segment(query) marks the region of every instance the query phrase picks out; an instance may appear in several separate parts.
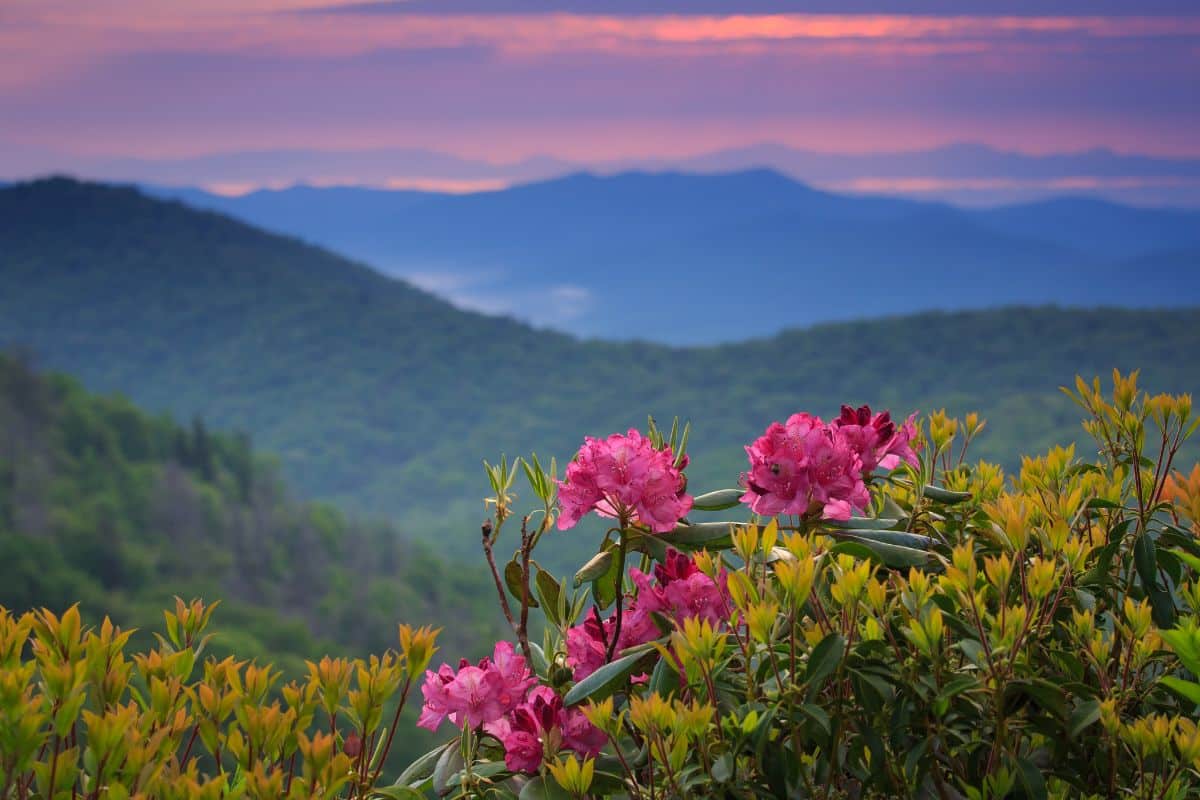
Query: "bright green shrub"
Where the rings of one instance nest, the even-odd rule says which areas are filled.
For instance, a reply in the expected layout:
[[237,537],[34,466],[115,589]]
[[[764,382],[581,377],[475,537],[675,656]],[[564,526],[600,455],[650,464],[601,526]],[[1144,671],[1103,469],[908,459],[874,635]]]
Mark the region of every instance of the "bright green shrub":
[[378,780],[411,685],[433,655],[436,632],[400,626],[400,650],[362,661],[325,658],[309,665],[307,679],[282,685],[275,669],[229,658],[200,661],[209,637],[204,634],[214,607],[178,601],[174,612],[166,612],[167,634],[152,651],[130,655],[125,652],[131,632],[118,630],[106,618],[99,630],[84,630],[75,606],[58,616],[47,610],[18,617],[0,608],[0,798],[163,798],[170,799],[367,797]]
[[[109,627],[81,633],[77,613],[0,616],[0,797],[102,797],[419,797],[678,797],[1183,798],[1200,794],[1200,470],[1180,475],[1173,462],[1180,445],[1196,428],[1188,397],[1138,395],[1135,376],[1115,375],[1112,396],[1080,380],[1072,391],[1098,444],[1094,459],[1064,447],[1025,461],[1016,476],[964,457],[983,421],[936,414],[901,435],[897,469],[863,470],[864,489],[830,472],[779,515],[743,523],[699,520],[781,489],[756,485],[756,469],[786,462],[753,462],[745,486],[691,497],[683,484],[685,434],[618,437],[581,455],[560,483],[536,461],[490,467],[492,516],[483,527],[484,552],[517,644],[500,642],[490,658],[425,672],[421,725],[453,735],[398,776],[380,774],[388,744],[398,735],[392,707],[407,696],[432,654],[432,632],[402,628],[400,652],[363,662],[323,660],[275,699],[271,669],[211,657],[199,665],[209,608],[179,605],[157,650],[128,659],[120,654],[125,636]],[[537,565],[537,544],[597,504],[614,524],[572,581],[558,580]],[[643,471],[638,497],[592,486],[589,459],[625,453],[593,473]],[[538,503],[530,514],[518,513],[515,480],[523,472]],[[497,563],[495,549],[512,538],[514,557]],[[843,498],[859,515],[835,520]]]

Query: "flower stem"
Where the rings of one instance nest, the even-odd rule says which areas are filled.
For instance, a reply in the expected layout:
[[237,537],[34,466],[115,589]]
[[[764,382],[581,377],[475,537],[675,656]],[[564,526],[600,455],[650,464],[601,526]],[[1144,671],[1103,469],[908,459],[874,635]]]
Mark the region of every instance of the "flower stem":
[[624,525],[622,525],[618,548],[618,567],[615,578],[615,595],[616,601],[615,624],[612,638],[608,646],[606,661],[611,663],[616,652],[621,631],[622,623],[623,597],[623,581],[625,569],[626,553],[626,539]]

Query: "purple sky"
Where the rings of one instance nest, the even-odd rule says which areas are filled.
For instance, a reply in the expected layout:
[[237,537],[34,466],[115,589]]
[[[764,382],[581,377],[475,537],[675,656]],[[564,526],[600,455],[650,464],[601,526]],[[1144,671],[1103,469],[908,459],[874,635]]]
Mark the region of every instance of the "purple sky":
[[[321,0],[4,0],[0,19],[0,176],[14,177],[59,166],[70,169],[120,158],[167,160],[254,150],[303,149],[333,151],[420,148],[496,164],[541,155],[586,164],[638,157],[676,158],[769,141],[811,150],[848,153],[892,152],[969,141],[1027,153],[1071,152],[1100,147],[1155,156],[1200,157],[1200,5],[1194,2],[1083,0],[858,0],[717,2],[705,0],[651,3],[638,0],[420,0],[349,3]],[[371,182],[399,185],[412,176],[388,173]],[[282,173],[256,182],[275,183],[314,177]],[[228,175],[192,177],[216,185]]]

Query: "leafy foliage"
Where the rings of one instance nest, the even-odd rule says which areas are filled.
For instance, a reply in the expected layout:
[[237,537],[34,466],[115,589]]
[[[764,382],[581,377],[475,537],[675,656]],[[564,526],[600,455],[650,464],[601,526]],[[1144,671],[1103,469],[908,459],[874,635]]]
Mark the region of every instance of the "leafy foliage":
[[0,606],[0,797],[45,799],[212,798],[367,798],[380,780],[411,687],[435,651],[436,631],[400,626],[399,648],[365,660],[329,659],[306,663],[306,677],[283,685],[278,670],[232,658],[204,657],[212,635],[205,632],[215,607],[176,599],[175,609],[165,613],[167,633],[152,650],[129,654],[130,631],[122,631],[106,617],[98,629],[85,629],[76,605],[59,616],[47,610],[17,616]]
[[[1020,453],[1057,445],[1075,422],[1070,403],[1055,391],[1054,376],[1142,366],[1145,378],[1170,391],[1195,390],[1200,344],[1200,312],[1069,311],[1049,308],[939,314],[817,327],[729,346],[683,349],[646,344],[584,341],[465,311],[326,252],[210,214],[145,197],[133,190],[53,179],[0,190],[0,344],[26,344],[46,366],[69,371],[94,389],[125,392],[141,405],[186,419],[198,415],[216,429],[253,431],[256,442],[279,455],[284,475],[302,492],[396,519],[412,535],[460,557],[475,547],[479,508],[474,479],[480,453],[535,451],[563,458],[585,433],[597,435],[642,424],[645,413],[678,413],[696,422],[691,479],[696,492],[719,488],[744,464],[741,446],[759,431],[760,422],[805,407],[827,415],[840,400],[904,409],[978,410],[993,421],[975,452],[1013,468]],[[762,289],[764,314],[800,315],[811,303],[858,303],[854,275],[846,274],[844,297],[821,296],[783,277]],[[544,543],[542,561],[563,571],[588,553],[582,538],[558,536]],[[656,303],[665,317],[686,317],[697,312],[665,290]],[[705,285],[710,292],[740,277],[724,268]]]
[[[875,481],[873,515],[834,525],[815,511],[725,526],[724,534],[698,535],[694,523],[660,536],[623,516],[619,522],[622,546],[642,555],[642,571],[661,561],[657,590],[636,573],[615,575],[627,616],[675,576],[705,575],[690,588],[718,587],[726,599],[715,623],[699,604],[664,608],[659,636],[646,645],[607,655],[607,664],[580,678],[575,615],[551,621],[541,646],[525,641],[521,625],[513,625],[538,679],[567,707],[580,707],[608,742],[596,753],[545,723],[541,763],[531,768],[504,726],[464,724],[456,749],[465,756],[452,775],[410,772],[407,785],[457,797],[932,797],[943,798],[1190,797],[1200,790],[1200,554],[1192,512],[1200,482],[1170,475],[1181,445],[1197,429],[1189,396],[1139,394],[1136,375],[1115,374],[1112,395],[1082,380],[1068,393],[1090,414],[1085,428],[1097,437],[1101,456],[1093,463],[1078,459],[1072,446],[1027,459],[1010,481],[996,464],[966,462],[965,448],[984,423],[940,414],[928,418],[920,461]],[[558,609],[613,602],[578,581],[575,591],[560,585]],[[548,528],[552,500],[542,496],[542,505],[523,521],[519,560],[526,565],[538,538],[524,530],[531,518]],[[514,514],[508,486],[494,482],[497,527]],[[529,593],[522,589],[505,602],[519,602],[509,619],[525,616]],[[683,563],[662,541],[690,554]]]

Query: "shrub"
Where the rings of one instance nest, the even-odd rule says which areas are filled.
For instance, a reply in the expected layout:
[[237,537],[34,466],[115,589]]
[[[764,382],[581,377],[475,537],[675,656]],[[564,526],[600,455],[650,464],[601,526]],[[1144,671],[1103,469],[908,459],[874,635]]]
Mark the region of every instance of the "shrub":
[[[232,658],[200,660],[210,637],[204,633],[215,605],[178,601],[174,612],[165,612],[167,634],[153,650],[128,657],[125,651],[131,632],[114,627],[107,617],[97,631],[84,629],[76,606],[58,616],[48,610],[16,616],[0,608],[0,798],[165,798],[170,799],[367,797],[380,775],[412,682],[424,669],[434,651],[435,631],[400,626],[400,650],[364,660],[329,659],[308,663],[307,679],[282,685],[277,670]],[[390,726],[384,726],[385,710],[394,714]]]
[[[974,798],[1097,797],[1182,798],[1200,793],[1200,467],[1187,476],[1174,470],[1175,454],[1194,429],[1189,397],[1139,394],[1135,375],[1115,375],[1112,393],[1080,380],[1067,392],[1088,414],[1085,427],[1098,443],[1093,459],[1063,447],[1025,460],[1015,477],[965,455],[985,423],[936,413],[921,422],[846,407],[831,423],[803,413],[771,426],[750,446],[741,486],[692,496],[687,485],[686,426],[587,440],[561,480],[535,458],[488,466],[491,516],[481,528],[484,554],[515,642],[499,641],[489,657],[428,670],[434,633],[402,627],[399,652],[361,662],[323,660],[272,699],[272,669],[209,656],[194,679],[210,608],[179,603],[158,649],[127,662],[121,654],[126,636],[110,626],[81,632],[77,612],[0,617],[0,796],[185,797],[606,797],[887,797]],[[613,522],[594,555],[570,581],[559,581],[536,562],[538,542],[593,512]],[[398,776],[382,777],[385,754],[397,731],[383,716],[420,681],[422,727],[452,735]],[[519,514],[514,485],[522,473],[538,503]],[[699,520],[743,505],[755,513],[748,522]],[[513,528],[514,555],[501,565],[495,553]]]

